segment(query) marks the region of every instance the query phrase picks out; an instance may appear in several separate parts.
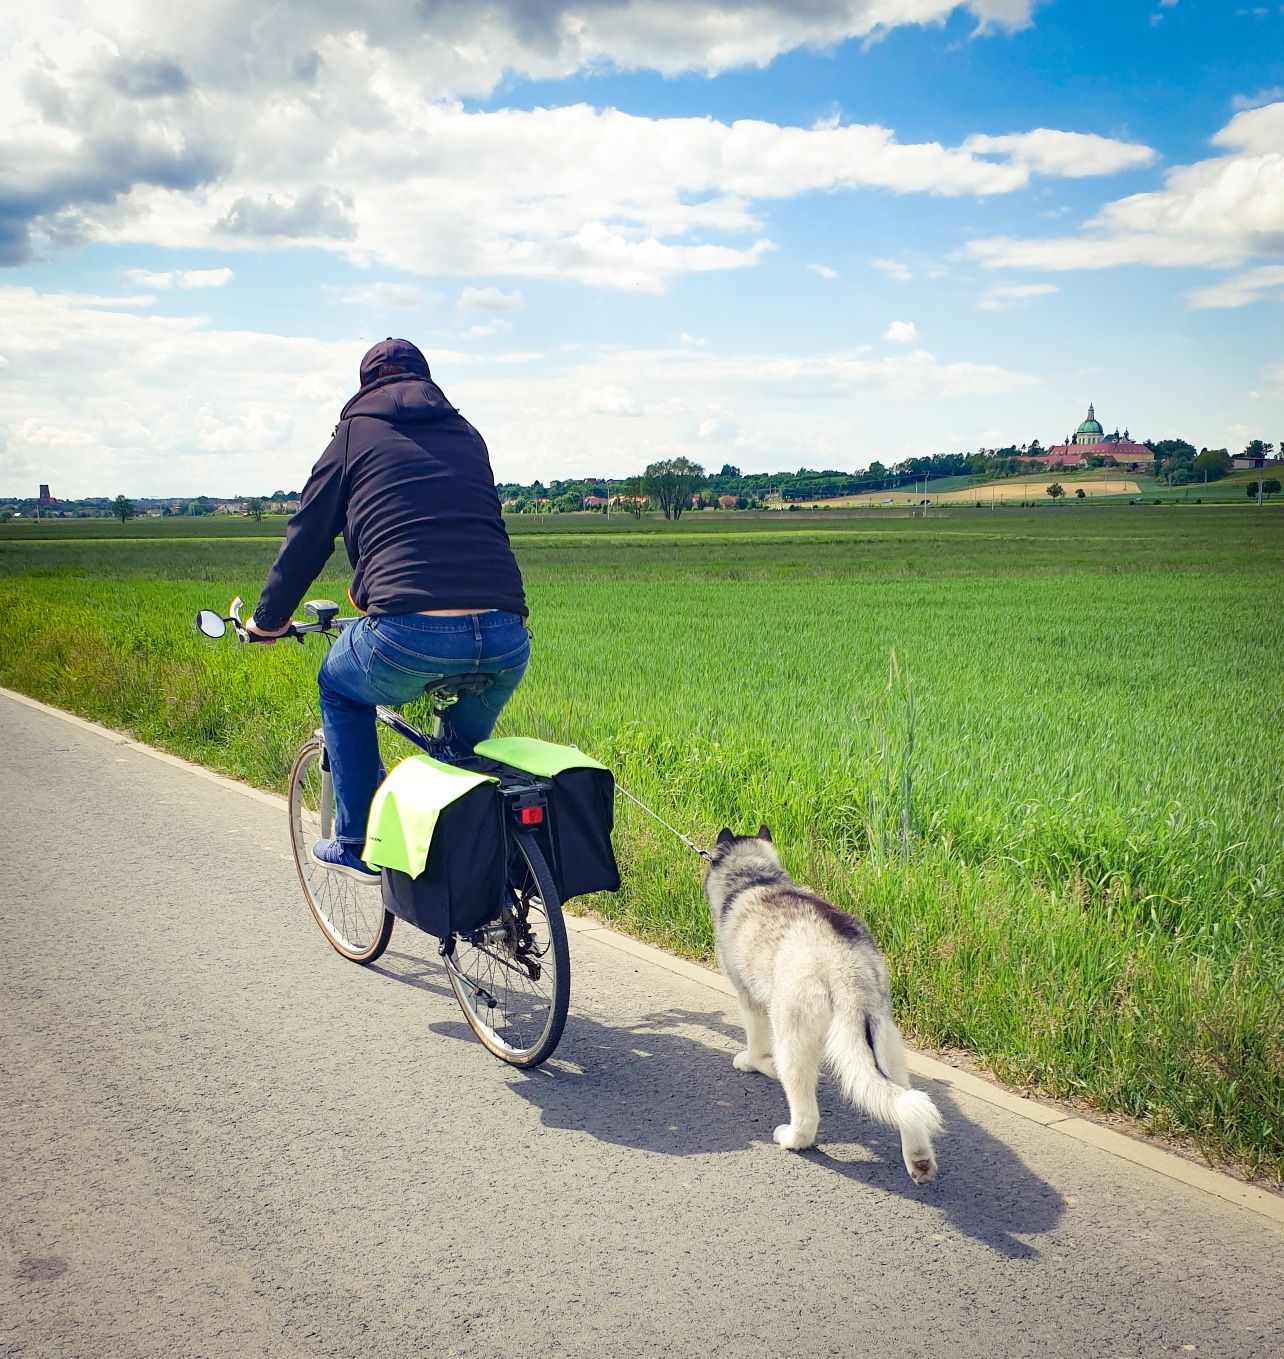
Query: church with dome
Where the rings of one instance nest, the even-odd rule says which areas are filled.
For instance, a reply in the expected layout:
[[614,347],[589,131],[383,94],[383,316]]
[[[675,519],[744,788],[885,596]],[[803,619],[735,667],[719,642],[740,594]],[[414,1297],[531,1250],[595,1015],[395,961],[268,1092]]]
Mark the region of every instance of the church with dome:
[[1111,434],[1106,434],[1101,423],[1096,419],[1094,406],[1090,403],[1086,418],[1063,443],[1050,448],[1036,459],[1048,467],[1075,467],[1087,464],[1094,458],[1112,458],[1118,465],[1153,464],[1154,452],[1146,445],[1133,441],[1127,428],[1121,435],[1118,428]]

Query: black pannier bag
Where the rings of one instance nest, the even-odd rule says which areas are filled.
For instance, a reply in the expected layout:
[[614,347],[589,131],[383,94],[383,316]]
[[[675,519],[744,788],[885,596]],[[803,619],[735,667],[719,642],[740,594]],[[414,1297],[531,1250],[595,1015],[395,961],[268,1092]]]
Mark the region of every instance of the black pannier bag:
[[372,804],[363,859],[372,867],[381,868],[383,905],[394,915],[440,939],[471,930],[499,915],[505,893],[507,850],[502,801],[494,778],[464,771],[423,756],[413,756],[399,764],[382,784]]
[[516,737],[485,740],[477,745],[476,754],[489,761],[536,776],[547,789],[549,826],[543,840],[563,901],[585,893],[619,890],[620,879],[611,841],[614,819],[614,780],[611,771],[576,748],[529,738]]

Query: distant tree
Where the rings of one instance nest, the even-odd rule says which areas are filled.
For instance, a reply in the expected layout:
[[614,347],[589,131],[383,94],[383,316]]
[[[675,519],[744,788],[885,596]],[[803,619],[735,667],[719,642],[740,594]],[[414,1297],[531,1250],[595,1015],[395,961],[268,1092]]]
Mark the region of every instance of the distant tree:
[[1064,487],[1059,483],[1054,482],[1046,488],[1046,494],[1055,501],[1065,495]]
[[1258,497],[1260,483],[1261,492],[1266,498],[1281,492],[1281,483],[1279,479],[1273,478],[1249,484],[1246,489],[1249,497],[1254,499]]
[[1253,439],[1245,446],[1244,455],[1255,458],[1259,457],[1264,459],[1270,457],[1274,450],[1274,444],[1258,439]]
[[1193,445],[1181,439],[1169,439],[1156,441],[1147,441],[1147,446],[1156,454],[1156,459],[1166,461],[1174,458],[1187,461],[1194,458],[1196,451]]
[[14,516],[14,510],[8,506],[0,510],[0,522],[8,522],[12,520]]
[[1075,499],[1082,500],[1086,498],[1086,492],[1081,486],[1075,490]]
[[718,475],[721,477],[728,477],[739,478],[742,474],[740,468],[728,463],[724,463]]
[[265,511],[265,505],[263,500],[257,497],[253,497],[245,501],[246,513],[257,522],[261,522]]
[[624,484],[625,508],[632,514],[635,519],[640,519],[648,506],[648,493],[644,477],[635,476],[627,479]]
[[1232,460],[1227,450],[1223,449],[1203,449],[1191,463],[1192,479],[1214,481],[1229,475],[1233,466]]
[[122,494],[117,496],[112,503],[112,510],[115,517],[119,518],[122,524],[135,515],[135,509],[131,501]]
[[703,468],[683,456],[655,462],[646,468],[643,477],[645,492],[660,508],[666,519],[678,520],[683,510],[690,504],[691,498],[704,484],[705,476]]
[[582,497],[572,493],[565,493],[556,497],[553,502],[553,508],[559,512],[573,512],[583,509]]

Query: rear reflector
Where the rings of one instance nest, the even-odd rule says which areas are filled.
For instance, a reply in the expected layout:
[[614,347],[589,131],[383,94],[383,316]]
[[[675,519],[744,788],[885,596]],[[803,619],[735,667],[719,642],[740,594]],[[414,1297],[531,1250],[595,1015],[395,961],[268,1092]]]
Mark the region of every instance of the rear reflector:
[[544,817],[544,809],[540,804],[519,808],[519,822],[524,826],[529,826],[542,824]]

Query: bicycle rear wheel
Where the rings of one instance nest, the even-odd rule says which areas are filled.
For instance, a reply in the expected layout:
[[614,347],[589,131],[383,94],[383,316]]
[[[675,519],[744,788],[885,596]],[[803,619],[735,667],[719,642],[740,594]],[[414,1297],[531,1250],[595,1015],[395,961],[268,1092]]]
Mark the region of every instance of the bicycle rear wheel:
[[330,944],[345,958],[365,965],[376,960],[387,948],[395,917],[384,909],[381,891],[370,885],[361,884],[344,875],[318,866],[309,854],[316,840],[332,838],[334,818],[333,787],[329,772],[322,767],[323,742],[316,736],[301,747],[291,771],[288,797],[292,848],[301,884],[313,915]]
[[453,947],[443,958],[451,986],[469,1024],[488,1051],[514,1066],[529,1069],[548,1059],[560,1040],[567,1015],[570,987],[569,949],[559,894],[542,854],[534,840],[523,833],[512,834],[505,902],[498,919],[453,940]]

